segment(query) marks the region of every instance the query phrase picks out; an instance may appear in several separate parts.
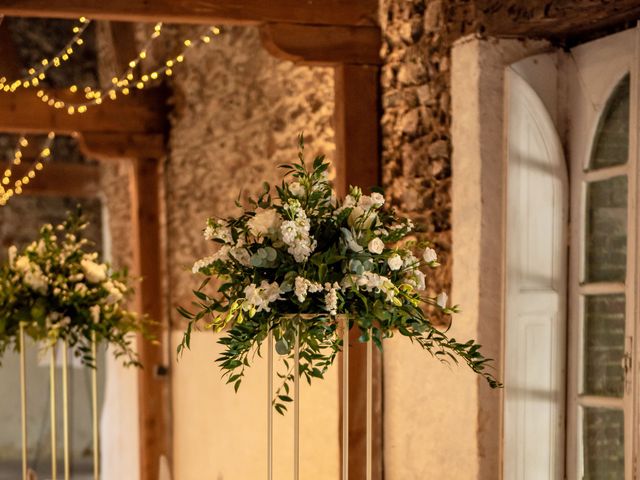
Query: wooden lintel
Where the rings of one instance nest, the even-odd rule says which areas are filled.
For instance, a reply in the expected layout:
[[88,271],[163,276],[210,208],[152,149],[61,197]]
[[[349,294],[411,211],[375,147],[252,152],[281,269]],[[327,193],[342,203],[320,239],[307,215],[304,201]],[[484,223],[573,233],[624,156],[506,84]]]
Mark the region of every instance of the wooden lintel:
[[164,157],[166,153],[164,136],[161,134],[140,134],[118,133],[94,133],[91,132],[79,134],[77,137],[79,148],[83,155],[89,158],[105,161],[124,159],[131,159],[148,157],[155,159],[159,159]]
[[11,16],[26,16],[76,18],[83,16],[94,19],[139,22],[151,22],[160,21],[176,23],[207,24],[219,23],[226,24],[256,24],[266,22],[278,22],[304,24],[333,25],[375,25],[378,13],[378,0],[289,0],[154,0],[114,0],[99,2],[92,0],[0,0],[0,14]]
[[381,32],[379,28],[373,27],[298,25],[279,23],[267,23],[260,26],[260,34],[263,47],[275,57],[297,63],[313,65],[361,64],[375,65],[380,63]]
[[[52,108],[36,96],[37,89],[19,89],[12,93],[0,93],[0,132],[17,133],[45,133],[51,131],[61,134],[68,134],[89,132],[112,133],[164,133],[166,128],[165,90],[160,88],[143,91],[136,91],[127,96],[121,96],[114,101],[106,100],[101,104],[89,108],[87,112],[69,115],[65,110]],[[50,97],[58,98],[66,102],[82,101],[84,97],[78,94],[72,94],[67,90],[44,91]]]
[[[378,68],[374,66],[358,65],[342,65],[335,68],[335,111],[334,115],[336,150],[336,186],[339,194],[343,195],[347,192],[349,185],[360,186],[365,191],[372,187],[380,184],[379,112]],[[350,331],[349,397],[349,478],[362,479],[366,478],[366,369],[366,345],[359,342],[360,331],[355,328]],[[382,364],[380,352],[374,347],[373,354],[373,409],[372,480],[383,480],[382,412]]]
[[[100,189],[99,183],[100,177],[100,169],[98,165],[77,164],[58,162],[54,160],[48,162],[43,170],[38,172],[35,178],[31,179],[27,185],[23,186],[23,195],[30,196],[47,196],[81,198],[92,198],[98,196]],[[22,165],[13,167],[12,180],[18,180],[28,173],[30,162],[25,158]]]

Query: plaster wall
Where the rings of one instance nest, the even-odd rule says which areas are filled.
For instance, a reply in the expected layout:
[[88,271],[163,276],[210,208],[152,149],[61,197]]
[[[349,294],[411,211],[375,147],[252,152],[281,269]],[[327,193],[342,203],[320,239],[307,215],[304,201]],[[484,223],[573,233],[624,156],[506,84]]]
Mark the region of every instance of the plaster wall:
[[[457,174],[454,178],[452,189],[453,206],[452,213],[454,256],[452,297],[463,305],[464,311],[455,321],[466,326],[468,336],[475,338],[483,345],[483,355],[495,359],[496,375],[502,376],[504,285],[505,178],[506,170],[504,150],[504,75],[505,67],[521,59],[549,48],[547,42],[528,42],[516,40],[481,40],[474,37],[468,37],[457,41],[452,50],[452,130],[453,148],[452,165]],[[468,380],[468,390],[464,400],[454,390],[440,389],[439,393],[453,405],[464,403],[465,416],[448,424],[450,431],[467,438],[474,446],[474,467],[467,478],[490,480],[501,478],[501,443],[502,397],[500,390],[491,390],[480,377]]]

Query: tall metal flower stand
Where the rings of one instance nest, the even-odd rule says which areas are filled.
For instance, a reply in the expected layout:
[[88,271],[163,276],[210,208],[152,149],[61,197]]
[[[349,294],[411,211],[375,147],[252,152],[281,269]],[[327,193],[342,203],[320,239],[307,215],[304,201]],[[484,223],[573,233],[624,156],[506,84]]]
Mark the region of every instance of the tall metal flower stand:
[[[27,392],[28,378],[26,364],[25,322],[20,322],[19,327],[19,359],[20,381],[21,411],[21,440],[22,480],[29,480],[28,450],[27,407]],[[70,459],[68,371],[69,363],[67,342],[63,342],[62,355],[62,419],[63,441],[63,480],[70,480]],[[50,347],[50,411],[51,433],[51,480],[58,480],[57,461],[57,439],[58,435],[57,402],[57,379],[56,370],[57,366],[56,343]],[[97,371],[97,364],[91,369],[92,436],[93,440],[93,480],[99,480],[100,476],[99,451],[98,406]],[[97,344],[94,332],[91,339],[91,350],[94,361],[97,357]]]
[[[348,318],[341,314],[338,318],[343,344],[341,359],[342,382],[341,395],[342,399],[341,452],[341,480],[349,480],[349,334]],[[294,350],[293,442],[293,480],[300,480],[300,387],[299,350],[300,316],[296,321],[296,326]],[[273,480],[273,423],[273,411],[274,345],[273,332],[269,331],[267,338],[267,465],[267,480]],[[366,345],[367,350],[366,413],[366,480],[372,480],[372,436],[373,384],[372,377],[373,347],[371,339]]]

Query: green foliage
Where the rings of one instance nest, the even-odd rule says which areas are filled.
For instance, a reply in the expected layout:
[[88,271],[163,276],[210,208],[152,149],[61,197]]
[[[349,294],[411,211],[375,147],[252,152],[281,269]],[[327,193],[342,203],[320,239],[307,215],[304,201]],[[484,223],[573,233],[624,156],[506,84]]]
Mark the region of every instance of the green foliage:
[[[269,331],[274,335],[276,352],[281,356],[285,370],[277,374],[282,382],[274,399],[274,408],[282,414],[286,409],[294,366],[292,348],[299,328],[299,374],[311,384],[312,378],[322,378],[343,347],[338,325],[338,315],[348,318],[350,328],[358,328],[361,342],[372,341],[382,350],[383,340],[399,332],[442,361],[465,362],[494,388],[500,385],[487,370],[488,363],[475,341],[457,342],[431,321],[433,314],[450,315],[458,311],[458,306],[449,306],[446,294],[430,297],[425,294],[425,270],[438,268],[437,254],[426,241],[406,240],[414,228],[410,220],[398,217],[394,211],[384,206],[384,198],[378,189],[367,195],[354,186],[344,200],[338,201],[327,178],[329,167],[323,156],[316,157],[308,169],[304,157],[304,140],[300,136],[299,162],[281,165],[285,179],[273,189],[267,183],[257,198],[248,200],[252,208],[237,217],[208,220],[203,236],[219,246],[213,254],[196,262],[192,271],[205,277],[203,284],[195,291],[192,309],[178,308],[179,313],[189,321],[178,354],[189,348],[192,331],[202,323],[216,331],[225,331],[218,340],[225,348],[217,361],[227,382],[237,389],[256,355],[261,355]],[[223,280],[216,293],[205,288],[213,277]]]

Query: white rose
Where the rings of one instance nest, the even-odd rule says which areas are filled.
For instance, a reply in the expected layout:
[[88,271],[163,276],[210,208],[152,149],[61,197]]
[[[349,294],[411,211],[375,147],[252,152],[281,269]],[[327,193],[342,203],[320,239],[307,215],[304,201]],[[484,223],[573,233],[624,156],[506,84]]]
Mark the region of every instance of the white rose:
[[394,271],[399,270],[403,265],[403,261],[401,257],[397,254],[393,254],[387,261],[388,264],[390,269]]
[[107,266],[104,264],[98,264],[91,260],[84,258],[86,259],[81,260],[81,266],[85,275],[85,276],[90,283],[99,283],[105,280],[106,276]]
[[367,247],[369,251],[370,252],[374,254],[381,254],[384,249],[384,243],[381,239],[376,237],[369,242]]
[[28,257],[24,256],[19,256],[15,262],[15,266],[16,270],[24,274],[25,273],[31,269],[30,263]]
[[446,292],[441,292],[441,293],[437,295],[436,300],[437,305],[442,308],[446,308],[448,300],[448,296]]
[[437,254],[435,250],[431,248],[427,247],[423,254],[423,258],[425,262],[429,263],[437,261]]
[[255,216],[248,220],[247,225],[251,233],[255,236],[271,236],[278,232],[281,221],[280,215],[273,209],[258,209],[255,214]]
[[385,200],[383,195],[377,192],[373,192],[370,196],[374,206],[377,208],[379,208],[383,206],[385,202]]
[[305,188],[298,182],[291,182],[293,183],[289,184],[289,189],[293,196],[300,198],[304,197],[306,192],[305,193]]

